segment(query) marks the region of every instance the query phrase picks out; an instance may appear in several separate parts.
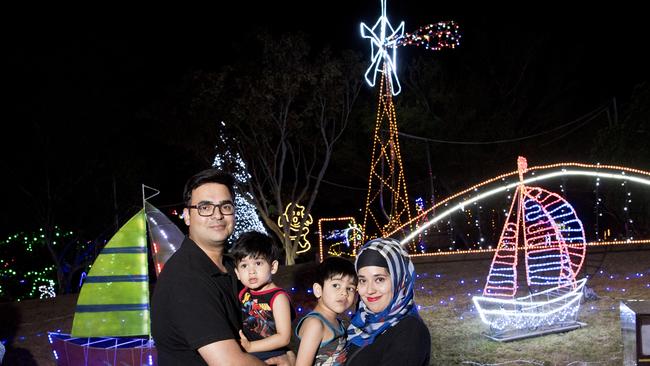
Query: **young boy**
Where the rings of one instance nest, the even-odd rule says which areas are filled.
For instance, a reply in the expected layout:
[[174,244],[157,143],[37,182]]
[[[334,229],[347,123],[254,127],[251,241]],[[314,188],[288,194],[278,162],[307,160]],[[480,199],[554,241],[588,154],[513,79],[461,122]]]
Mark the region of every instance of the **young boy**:
[[288,294],[281,288],[277,287],[272,280],[272,275],[277,272],[279,250],[270,237],[264,234],[256,232],[249,232],[241,235],[236,242],[231,252],[235,260],[235,273],[245,287],[239,294],[239,299],[242,305],[243,319],[243,331],[240,331],[240,344],[248,352],[263,360],[286,353],[291,339],[291,324],[294,313],[290,303]]
[[357,279],[354,265],[347,260],[337,257],[329,257],[318,266],[316,281],[313,285],[313,292],[318,301],[314,310],[301,319],[296,327],[296,335],[300,340],[296,363],[296,366],[331,366],[344,365],[346,360],[346,329],[343,323],[337,316],[341,314],[353,304],[355,298]]

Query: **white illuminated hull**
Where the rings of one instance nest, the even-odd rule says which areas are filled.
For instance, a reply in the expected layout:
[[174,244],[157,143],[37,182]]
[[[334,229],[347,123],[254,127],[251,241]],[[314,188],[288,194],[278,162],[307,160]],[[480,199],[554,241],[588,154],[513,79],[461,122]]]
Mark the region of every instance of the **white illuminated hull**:
[[480,296],[473,297],[473,301],[482,321],[487,324],[495,331],[503,331],[527,329],[532,329],[540,327],[547,327],[570,322],[576,322],[581,299],[586,281],[585,278],[575,282],[577,286],[560,286],[523,297],[515,298],[503,298]]

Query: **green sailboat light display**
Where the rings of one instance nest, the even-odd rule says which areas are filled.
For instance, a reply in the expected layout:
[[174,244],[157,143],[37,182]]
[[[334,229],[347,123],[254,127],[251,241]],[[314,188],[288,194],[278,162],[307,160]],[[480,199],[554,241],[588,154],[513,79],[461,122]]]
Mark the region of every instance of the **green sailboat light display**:
[[[109,241],[96,259],[84,282],[79,295],[70,334],[49,332],[48,336],[58,366],[77,365],[156,365],[156,351],[150,335],[149,281],[148,254],[152,255],[156,276],[161,272],[165,262],[178,248],[182,242],[184,235],[169,218],[146,200],[158,194],[158,192],[143,199],[143,208],[121,227]],[[151,251],[147,244],[147,232],[151,243]],[[143,185],[143,197],[145,188],[150,188]]]

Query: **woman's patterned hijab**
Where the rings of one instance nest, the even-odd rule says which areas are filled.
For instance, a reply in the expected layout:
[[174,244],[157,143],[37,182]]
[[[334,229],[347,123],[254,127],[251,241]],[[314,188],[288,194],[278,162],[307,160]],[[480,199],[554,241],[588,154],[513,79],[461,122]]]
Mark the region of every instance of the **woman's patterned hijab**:
[[357,272],[359,259],[365,251],[372,250],[379,252],[386,260],[391,278],[393,290],[393,297],[390,304],[380,313],[375,314],[368,309],[363,301],[360,301],[358,310],[354,316],[348,329],[348,341],[360,347],[372,344],[377,336],[398,323],[401,319],[410,314],[418,316],[417,310],[414,301],[414,283],[415,277],[414,266],[407,253],[396,240],[389,238],[378,238],[370,241],[364,245],[358,253],[355,265]]

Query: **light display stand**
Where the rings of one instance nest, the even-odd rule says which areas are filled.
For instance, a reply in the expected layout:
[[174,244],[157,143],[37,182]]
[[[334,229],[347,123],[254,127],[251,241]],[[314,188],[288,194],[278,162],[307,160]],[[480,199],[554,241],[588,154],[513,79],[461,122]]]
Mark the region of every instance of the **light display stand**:
[[623,365],[650,365],[650,301],[640,300],[627,300],[620,302],[620,318],[623,346]]
[[[366,239],[379,236],[384,237],[407,222],[411,220],[411,216],[404,172],[399,145],[396,116],[392,98],[390,80],[385,71],[381,81],[379,100],[379,107],[373,140],[373,145],[367,196],[365,205],[363,226]],[[384,121],[387,121],[389,134],[388,138],[381,138],[382,130],[386,130]]]

